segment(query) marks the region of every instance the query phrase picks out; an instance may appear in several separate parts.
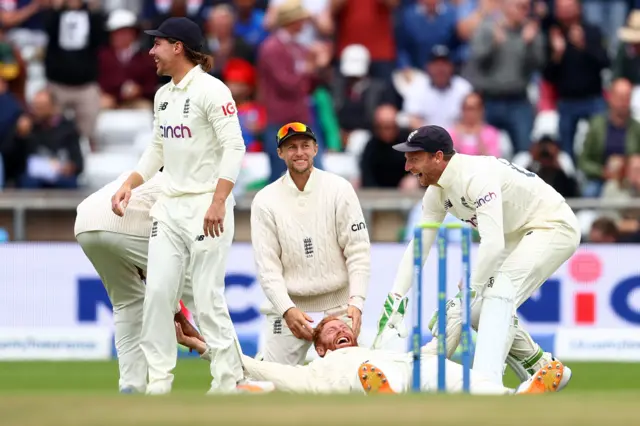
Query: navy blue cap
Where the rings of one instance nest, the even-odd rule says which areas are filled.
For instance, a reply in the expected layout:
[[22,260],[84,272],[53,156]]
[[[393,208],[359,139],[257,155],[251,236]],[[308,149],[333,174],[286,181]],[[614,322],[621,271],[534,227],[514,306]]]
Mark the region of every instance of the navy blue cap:
[[174,39],[180,41],[186,46],[192,50],[196,51],[200,51],[202,47],[203,39],[202,33],[200,27],[193,21],[185,17],[173,17],[166,20],[155,30],[148,30],[144,32],[146,34],[157,37]]
[[429,61],[433,61],[441,59],[450,60],[451,58],[451,53],[449,48],[445,45],[435,45],[431,50],[429,56]]
[[393,146],[394,149],[401,152],[415,152],[422,151],[431,153],[435,153],[441,151],[445,154],[450,154],[454,152],[452,139],[449,133],[442,127],[435,125],[428,125],[419,128],[410,134],[406,142],[400,143]]

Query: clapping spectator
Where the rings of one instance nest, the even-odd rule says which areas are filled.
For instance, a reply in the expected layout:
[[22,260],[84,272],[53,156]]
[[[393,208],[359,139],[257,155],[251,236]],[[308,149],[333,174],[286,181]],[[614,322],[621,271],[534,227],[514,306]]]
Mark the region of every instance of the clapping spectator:
[[20,180],[20,186],[27,189],[46,188],[77,188],[77,176],[83,171],[83,159],[80,147],[80,137],[74,123],[64,118],[50,91],[44,90],[35,94],[31,106],[31,112],[30,117],[24,119],[19,125],[16,144],[24,151],[26,160],[26,169]]
[[365,147],[360,160],[361,179],[360,186],[367,188],[390,188],[413,189],[418,188],[418,183],[416,178],[405,171],[405,159],[404,154],[393,149],[393,145],[406,141],[409,132],[398,127],[397,120],[397,109],[392,105],[381,105],[376,109],[373,130],[373,135]]
[[434,46],[443,44],[453,51],[458,45],[456,30],[456,12],[454,6],[442,0],[418,0],[415,5],[408,6],[400,13],[397,33],[398,63],[399,68],[408,71],[411,67],[421,69],[428,60]]
[[617,174],[624,156],[640,153],[640,123],[631,117],[631,95],[633,88],[630,82],[624,79],[618,79],[613,82],[608,94],[609,109],[607,113],[596,116],[591,121],[579,162],[579,167],[586,177],[587,181],[583,189],[583,195],[587,197],[599,197],[604,181]]
[[612,67],[613,74],[613,78],[626,78],[635,86],[640,85],[640,10],[634,10],[630,13],[626,27],[619,28],[618,33],[619,40],[622,42],[619,47]]
[[207,40],[207,45],[213,57],[213,68],[211,72],[216,77],[220,78],[227,61],[232,58],[236,58],[243,59],[251,63],[255,63],[255,49],[241,38],[234,35],[234,23],[235,21],[233,9],[228,4],[221,4],[211,9],[207,19],[205,36]]
[[533,76],[543,66],[545,57],[543,39],[538,22],[530,18],[530,0],[504,0],[502,4],[502,16],[499,20],[485,19],[475,33],[471,43],[471,56],[466,72],[473,87],[481,93],[485,101],[486,117],[488,123],[507,132],[514,146],[514,152],[528,151],[530,143],[530,136],[533,125],[534,115],[533,107],[528,98],[527,88]]
[[138,41],[139,31],[136,21],[136,16],[128,10],[119,9],[111,12],[107,24],[107,29],[109,33],[109,46],[102,48],[99,53],[99,81],[102,92],[102,108],[151,108],[153,104],[153,99],[159,82],[153,60],[146,51],[142,50]]
[[104,18],[100,12],[91,9],[81,0],[64,0],[62,4],[47,15],[46,26],[49,37],[45,62],[46,74],[52,92],[63,111],[69,109],[75,113],[75,121],[82,136],[91,138],[100,108],[100,88],[98,82],[98,52],[105,39]]
[[[308,48],[325,37],[331,36],[335,30],[334,23],[330,11],[330,7],[333,0],[299,0],[302,7],[308,12],[308,17],[302,25],[300,31],[296,36],[296,41]],[[265,18],[265,26],[268,30],[273,31],[279,27],[278,20],[279,10],[282,5],[289,2],[291,0],[269,0],[267,11]]]
[[544,72],[545,79],[551,83],[558,97],[559,129],[561,146],[564,151],[573,156],[574,137],[579,119],[589,119],[607,109],[602,94],[603,87],[601,73],[610,63],[598,28],[581,20],[580,6],[577,0],[555,0],[555,15],[558,25],[551,28],[549,32],[549,61]]
[[456,152],[469,155],[486,155],[498,157],[503,157],[501,140],[502,136],[499,130],[485,122],[484,117],[484,107],[482,99],[480,95],[474,92],[467,95],[462,102],[462,110],[460,118],[449,130]]
[[497,21],[500,17],[500,2],[503,0],[461,0],[457,7],[457,16],[456,33],[462,45],[460,49],[460,59],[464,61],[468,60],[469,54],[469,43],[481,23],[485,21]]
[[404,111],[410,118],[410,126],[415,129],[427,124],[432,124],[447,128],[453,126],[460,116],[462,103],[466,96],[473,91],[471,84],[463,78],[454,74],[454,66],[449,48],[443,45],[435,45],[431,51],[426,64],[427,79],[412,83],[404,100]]
[[30,46],[40,49],[45,47],[47,42],[47,36],[44,28],[43,13],[51,2],[59,2],[62,0],[0,0],[0,28],[4,28],[8,33],[8,39],[20,46]]
[[331,0],[331,10],[336,22],[336,34],[337,54],[340,55],[349,45],[363,45],[370,54],[371,62],[369,70],[369,75],[374,78],[390,81],[395,66],[396,54],[395,35],[393,29],[393,14],[401,0]]
[[[528,163],[523,165],[524,168],[535,173],[544,181],[551,186],[563,196],[569,198],[578,196],[577,182],[574,175],[573,164],[568,156],[563,158],[561,149],[557,141],[552,137],[548,135],[544,135],[531,146],[529,159]],[[514,159],[514,163],[517,163],[517,159]],[[565,163],[569,160],[569,164]]]
[[234,5],[236,13],[234,32],[235,36],[240,38],[249,45],[255,48],[267,37],[268,33],[265,27],[265,12],[256,7],[256,0],[234,0]]

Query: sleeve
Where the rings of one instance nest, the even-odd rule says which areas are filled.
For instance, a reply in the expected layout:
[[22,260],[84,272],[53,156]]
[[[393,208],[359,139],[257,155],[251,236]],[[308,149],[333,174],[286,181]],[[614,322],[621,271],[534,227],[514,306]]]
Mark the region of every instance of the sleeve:
[[[408,293],[413,283],[414,242],[412,238],[406,249],[399,266],[391,292],[399,295],[403,297]],[[425,193],[422,205],[422,215],[420,223],[429,222],[443,222],[446,212],[440,198],[440,190],[434,187],[429,187]],[[437,230],[426,229],[423,231],[422,264],[424,265],[437,235]]]
[[291,96],[298,96],[300,92],[300,87],[309,87],[310,83],[310,77],[302,73],[296,73],[295,69],[295,65],[292,59],[284,58],[277,49],[273,48],[268,42],[263,43],[258,53],[258,62],[259,74],[267,75],[272,82],[275,83],[273,88],[284,97]]
[[296,306],[289,296],[283,274],[283,266],[280,258],[281,254],[281,248],[278,240],[275,222],[271,214],[258,204],[259,197],[256,197],[251,208],[251,236],[252,246],[259,249],[254,251],[258,280],[267,298],[274,307],[278,315],[282,316],[289,309]]
[[546,56],[544,39],[541,33],[538,33],[537,35],[531,43],[526,49],[526,60],[528,70],[537,70],[545,64],[545,56]]
[[159,90],[154,99],[154,103],[153,138],[151,142],[144,151],[134,171],[141,175],[145,182],[155,175],[160,168],[164,166],[163,145],[158,116],[158,105],[157,105]]
[[495,273],[496,265],[505,247],[504,234],[501,186],[499,180],[489,174],[472,176],[467,189],[468,196],[475,200],[478,229],[481,241],[479,247],[475,269],[471,275],[471,287],[483,287]]
[[[336,210],[336,218],[338,242],[343,251],[349,278],[349,298],[360,297],[363,302],[366,298],[370,275],[370,268],[371,248],[369,235],[360,203],[354,188],[349,183],[345,181],[337,202]],[[356,306],[362,310],[362,306]]]
[[471,40],[471,45],[470,49],[472,58],[483,63],[491,59],[492,54],[496,45],[496,43],[491,25],[481,24],[475,33]]
[[589,128],[579,160],[579,169],[589,178],[601,178],[604,171],[604,166],[602,163],[600,151],[600,144],[598,143],[598,139],[600,131],[600,127],[596,121],[599,118],[596,118],[591,121]]
[[78,131],[75,127],[71,125],[67,136],[65,141],[64,141],[67,148],[68,149],[69,159],[75,165],[75,169],[76,176],[81,174],[84,169],[84,158],[80,146],[80,135]]
[[212,125],[215,135],[223,150],[222,159],[220,165],[219,178],[227,180],[235,183],[241,170],[246,148],[242,137],[242,133],[235,103],[228,87],[221,82],[218,86],[207,91],[204,98],[206,103],[206,112],[209,123]]
[[305,377],[309,367],[307,366],[296,366],[284,365],[272,362],[264,361],[260,361],[242,354],[242,360],[243,366],[248,376],[255,380],[272,382],[277,391],[297,393],[307,393],[311,390]]
[[585,50],[588,56],[597,64],[601,70],[610,66],[610,60],[600,29],[594,26],[590,28],[590,30],[585,33]]

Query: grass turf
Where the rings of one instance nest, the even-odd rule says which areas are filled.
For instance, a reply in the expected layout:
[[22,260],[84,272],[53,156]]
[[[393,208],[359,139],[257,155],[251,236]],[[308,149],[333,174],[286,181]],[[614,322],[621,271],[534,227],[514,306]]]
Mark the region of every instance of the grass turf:
[[[0,363],[0,425],[7,426],[155,425],[160,426],[202,422],[220,425],[342,425],[403,425],[407,424],[434,425],[555,425],[613,425],[636,421],[638,409],[634,407],[640,396],[640,364],[586,363],[568,363],[575,373],[570,386],[560,394],[535,397],[485,397],[461,395],[323,396],[277,394],[209,397],[203,395],[208,386],[207,364],[199,360],[180,360],[175,371],[174,391],[170,396],[148,397],[136,395],[117,395],[117,364],[113,362],[34,362]],[[515,385],[514,376],[507,376],[506,385]]]

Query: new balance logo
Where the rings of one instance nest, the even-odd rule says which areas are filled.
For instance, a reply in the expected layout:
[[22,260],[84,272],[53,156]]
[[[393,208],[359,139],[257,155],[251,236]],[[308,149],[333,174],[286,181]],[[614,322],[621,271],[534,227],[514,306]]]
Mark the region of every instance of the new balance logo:
[[203,241],[205,237],[204,235],[198,235],[197,237],[196,235],[195,241]]
[[446,199],[444,203],[444,205],[445,211],[446,211],[453,207],[453,205],[450,199]]
[[168,106],[168,102],[161,102],[158,107],[159,112],[160,111],[162,111],[166,110],[167,106]]
[[185,102],[183,110],[184,118],[187,118],[190,110],[190,99],[188,98]]
[[277,320],[276,318],[273,324],[273,334],[282,334],[282,319],[278,318]]
[[152,225],[151,233],[150,237],[156,237],[157,235],[157,227],[158,223],[156,220]]
[[313,252],[314,252],[313,248],[312,239],[308,237],[304,239],[304,247],[305,255],[308,259],[309,258],[313,257]]

